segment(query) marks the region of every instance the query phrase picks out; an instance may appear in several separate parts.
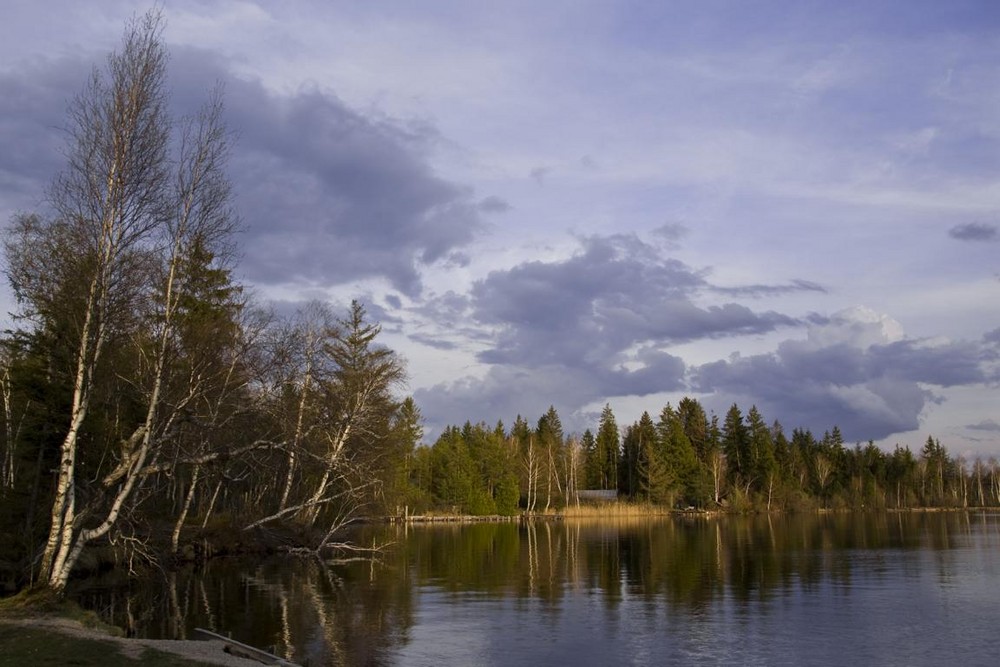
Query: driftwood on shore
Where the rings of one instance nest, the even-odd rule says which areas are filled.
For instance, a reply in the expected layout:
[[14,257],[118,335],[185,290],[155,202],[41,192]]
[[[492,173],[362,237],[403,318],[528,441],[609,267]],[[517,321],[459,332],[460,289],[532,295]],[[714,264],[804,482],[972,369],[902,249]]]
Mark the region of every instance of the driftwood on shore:
[[283,667],[298,667],[298,665],[265,651],[211,631],[196,627],[195,632],[209,639],[220,641],[225,644],[224,651],[237,657],[253,660],[266,665],[277,665]]

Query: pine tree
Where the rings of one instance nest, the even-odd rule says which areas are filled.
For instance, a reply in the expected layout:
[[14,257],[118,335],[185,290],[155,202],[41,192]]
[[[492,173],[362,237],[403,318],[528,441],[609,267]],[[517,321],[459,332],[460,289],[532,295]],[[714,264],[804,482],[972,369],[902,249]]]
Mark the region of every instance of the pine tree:
[[687,504],[696,502],[699,484],[699,462],[694,449],[686,433],[679,413],[668,404],[662,409],[656,431],[666,468],[676,485],[676,489],[682,496]]
[[[618,488],[620,471],[625,473],[627,478],[631,479],[634,474],[634,462],[625,462],[619,463],[621,456],[621,442],[618,427],[610,404],[606,404],[602,412],[595,442],[596,456],[599,463],[597,484],[596,488],[607,490]],[[626,493],[630,493],[627,486],[621,490]]]
[[679,481],[667,459],[667,452],[657,430],[648,412],[643,412],[639,421],[628,428],[626,432],[626,449],[636,452],[637,496],[644,498],[653,503],[672,505],[674,499],[678,493]]
[[770,430],[766,425],[755,404],[746,415],[746,431],[748,440],[750,459],[749,476],[752,481],[752,486],[760,492],[767,494],[769,509],[778,470],[777,464],[774,454],[774,446]]
[[585,478],[584,483],[587,489],[597,489],[601,488],[601,461],[597,450],[596,443],[593,433],[590,429],[586,429],[581,439],[581,446],[583,453],[585,464]]
[[541,467],[545,481],[546,496],[544,510],[548,512],[554,500],[558,500],[562,493],[562,482],[563,472],[560,465],[565,459],[562,425],[556,410],[554,406],[550,406],[547,412],[539,420],[536,433],[542,458]]
[[749,438],[744,423],[742,414],[735,402],[728,411],[725,417],[722,429],[722,446],[727,462],[727,475],[733,485],[744,485],[751,474],[752,466]]

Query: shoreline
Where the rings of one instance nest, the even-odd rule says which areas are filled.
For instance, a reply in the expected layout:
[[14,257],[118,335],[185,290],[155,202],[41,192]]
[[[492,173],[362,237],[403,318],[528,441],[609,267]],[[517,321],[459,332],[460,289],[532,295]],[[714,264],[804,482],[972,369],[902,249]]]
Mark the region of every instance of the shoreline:
[[28,615],[23,617],[9,618],[0,617],[0,626],[12,626],[56,633],[75,639],[100,642],[116,647],[124,658],[132,660],[138,664],[142,663],[144,650],[149,649],[173,655],[196,664],[217,665],[224,667],[258,667],[263,663],[253,659],[240,657],[227,651],[227,643],[220,640],[181,640],[132,638],[114,635],[100,628],[87,626],[77,620],[57,616],[43,615]]
[[669,509],[650,505],[609,504],[572,508],[568,513],[565,509],[551,512],[521,513],[514,515],[423,514],[419,515],[393,515],[358,518],[357,523],[418,524],[451,523],[511,523],[533,521],[569,521],[577,519],[589,519],[635,517],[682,517],[689,516],[710,517],[801,514],[823,514],[918,513],[973,512],[1000,510],[996,507],[914,507],[892,508],[819,508],[784,510],[775,509],[771,510],[734,511],[723,509]]

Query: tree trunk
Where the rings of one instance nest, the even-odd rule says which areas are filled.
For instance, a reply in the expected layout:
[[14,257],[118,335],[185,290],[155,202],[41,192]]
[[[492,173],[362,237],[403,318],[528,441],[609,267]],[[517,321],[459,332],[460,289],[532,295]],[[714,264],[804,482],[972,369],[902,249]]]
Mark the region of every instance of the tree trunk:
[[171,540],[171,553],[176,554],[178,547],[180,533],[185,522],[194,497],[198,481],[201,465],[195,464],[192,471],[192,477],[188,491],[186,495],[184,504],[173,529]]
[[201,525],[201,529],[205,529],[212,514],[220,491],[222,486],[223,479],[221,477],[217,482],[210,500],[208,508],[207,508]]
[[310,338],[307,342],[307,354],[302,387],[302,394],[300,398],[292,442],[287,454],[288,468],[284,487],[279,505],[279,511],[287,507],[288,499],[292,488],[296,465],[297,450],[302,444],[304,415],[311,382],[313,346],[316,342],[312,339],[313,331],[307,332]]

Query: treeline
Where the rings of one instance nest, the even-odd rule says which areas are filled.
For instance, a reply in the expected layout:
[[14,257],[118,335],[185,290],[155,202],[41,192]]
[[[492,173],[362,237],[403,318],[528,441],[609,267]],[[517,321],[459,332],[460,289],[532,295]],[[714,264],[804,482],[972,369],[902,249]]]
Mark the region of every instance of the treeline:
[[224,549],[268,541],[317,552],[336,545],[338,530],[360,513],[378,513],[397,476],[395,466],[420,438],[416,407],[394,398],[405,375],[400,358],[378,342],[379,329],[357,301],[337,317],[322,304],[311,304],[290,317],[278,317],[257,306],[233,277],[233,239],[239,225],[231,205],[225,167],[230,145],[217,90],[194,117],[175,120],[168,115],[161,15],[155,10],[129,23],[122,45],[94,75],[69,108],[65,169],[52,181],[46,214],[17,214],[3,234],[5,272],[18,302],[15,324],[0,340],[0,579],[9,588],[35,583],[61,592],[84,554],[96,547],[118,559],[146,558],[195,548]]
[[709,416],[696,398],[684,398],[675,406],[665,405],[655,422],[648,412],[621,431],[610,406],[605,406],[595,431],[588,429],[580,436],[563,434],[557,411],[550,407],[533,428],[519,415],[509,432],[503,425],[470,424],[446,429],[432,446],[414,451],[409,469],[407,501],[411,511],[440,510],[477,514],[543,512],[594,499],[593,490],[613,491],[612,498],[676,508],[721,509],[732,511],[804,510],[825,508],[882,509],[988,506],[1000,505],[1000,465],[995,459],[968,461],[951,456],[938,440],[930,436],[918,454],[900,445],[888,454],[872,443],[847,446],[836,426],[818,438],[810,430],[796,429],[789,436],[777,420],[769,425],[755,406],[744,415],[735,403],[720,422],[716,415]]
[[[72,310],[0,337],[0,463],[0,583],[17,588],[33,583],[60,589],[88,549],[105,554],[102,559],[149,561],[179,555],[286,547],[319,552],[338,545],[339,531],[359,516],[386,514],[406,459],[420,437],[419,413],[411,400],[394,398],[404,376],[398,355],[378,343],[379,325],[368,321],[363,305],[356,302],[339,318],[317,303],[285,319],[256,308],[229,282],[223,298],[193,300],[168,335],[169,345],[157,351],[158,313],[131,313],[133,319],[110,337],[99,364],[92,366],[86,414],[80,419],[75,450],[68,454],[65,444],[74,413],[73,380],[78,364],[71,337],[58,332],[72,328]],[[53,558],[44,558],[54,530],[58,531]],[[170,356],[159,376],[155,362],[158,354]],[[70,465],[68,490],[60,497],[60,483]],[[157,377],[162,385],[154,401]]]

